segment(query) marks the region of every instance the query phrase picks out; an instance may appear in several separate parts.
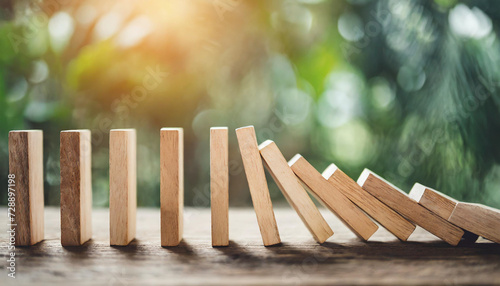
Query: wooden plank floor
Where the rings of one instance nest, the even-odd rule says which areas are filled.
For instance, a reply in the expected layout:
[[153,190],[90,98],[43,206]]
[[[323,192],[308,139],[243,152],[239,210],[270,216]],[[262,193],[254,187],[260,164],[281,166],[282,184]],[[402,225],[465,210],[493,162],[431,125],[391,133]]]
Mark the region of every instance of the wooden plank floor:
[[[233,285],[240,284],[263,285],[273,284],[294,285],[371,284],[411,285],[418,284],[500,284],[500,245],[481,239],[475,245],[452,247],[419,228],[406,243],[401,242],[382,228],[366,243],[360,241],[326,209],[320,209],[336,234],[321,245],[315,242],[297,215],[290,208],[276,208],[275,213],[283,244],[279,246],[263,247],[253,209],[230,209],[230,247],[212,249],[210,234],[210,210],[186,208],[184,239],[179,247],[165,248],[160,247],[160,209],[138,209],[137,238],[128,247],[109,247],[109,211],[105,209],[93,209],[93,239],[82,247],[60,247],[59,208],[47,207],[45,213],[45,241],[28,248],[16,247],[17,265],[17,279],[8,278],[6,274],[7,234],[4,230],[0,233],[1,257],[0,285],[26,285],[32,283],[39,285],[147,285],[151,284],[190,285],[196,284],[211,285]],[[7,225],[5,208],[0,208],[0,225]]]

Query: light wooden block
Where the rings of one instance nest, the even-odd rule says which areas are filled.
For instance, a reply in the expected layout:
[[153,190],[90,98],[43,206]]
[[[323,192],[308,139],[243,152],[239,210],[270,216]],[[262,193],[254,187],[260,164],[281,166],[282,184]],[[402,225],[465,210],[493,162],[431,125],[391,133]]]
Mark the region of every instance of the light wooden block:
[[210,129],[210,170],[211,204],[211,222],[212,246],[229,246],[229,222],[228,218],[229,204],[229,182],[228,159],[228,127],[215,127]]
[[332,236],[333,232],[305,190],[301,185],[298,179],[288,164],[286,160],[277,146],[273,141],[267,140],[259,146],[261,155],[269,172],[287,200],[295,210],[314,238],[318,243],[322,243]]
[[264,246],[268,246],[281,243],[273,209],[263,165],[259,151],[255,131],[253,125],[236,129],[236,133],[243,164],[245,171],[251,195],[252,200],[262,238]]
[[463,230],[425,208],[412,199],[405,193],[382,178],[369,170],[365,169],[358,179],[357,183],[366,191],[414,223],[418,225],[450,244],[456,246],[460,241],[464,234]]
[[61,199],[60,203],[61,207],[61,244],[64,246],[78,246],[83,244],[91,238],[92,234],[92,225],[91,221],[92,201],[91,168],[91,132],[88,130],[69,130],[60,132],[60,153]]
[[329,181],[337,191],[343,194],[354,203],[380,224],[402,241],[406,241],[415,229],[415,225],[364,190],[353,180],[348,176],[334,164],[332,164],[323,171],[323,177]]
[[336,186],[323,177],[306,159],[297,153],[288,163],[288,164],[307,190],[319,201],[332,212],[359,238],[363,240],[367,240],[378,230],[378,226],[360,209],[336,188]]
[[137,188],[136,179],[136,133],[135,129],[114,129],[110,131],[109,159],[110,161],[110,200],[109,204],[110,216],[110,244],[121,246],[127,245],[135,238],[136,230]]
[[183,233],[183,217],[184,195],[184,158],[183,153],[184,151],[183,128],[162,128],[160,132],[160,163],[161,167],[160,192],[161,214],[161,247],[178,246],[182,239]]
[[[409,194],[409,196],[423,206],[444,219],[448,220],[456,206],[458,201],[453,198],[446,195],[438,191],[425,186],[418,183],[416,183],[412,188]],[[462,239],[463,243],[474,243],[478,239],[478,235],[475,234],[466,230]]]
[[496,243],[500,243],[500,210],[478,204],[458,202],[449,219],[450,222],[466,230],[483,237]]
[[9,132],[9,173],[15,175],[15,186],[11,187],[15,190],[15,215],[13,224],[17,224],[15,235],[15,245],[20,246],[28,246],[36,244],[44,239],[44,193],[43,170],[43,132],[40,130],[20,130]]
[[448,220],[456,205],[458,201],[446,195],[435,190],[420,184],[416,182],[409,193],[409,197],[413,199],[423,206],[430,210],[444,219]]

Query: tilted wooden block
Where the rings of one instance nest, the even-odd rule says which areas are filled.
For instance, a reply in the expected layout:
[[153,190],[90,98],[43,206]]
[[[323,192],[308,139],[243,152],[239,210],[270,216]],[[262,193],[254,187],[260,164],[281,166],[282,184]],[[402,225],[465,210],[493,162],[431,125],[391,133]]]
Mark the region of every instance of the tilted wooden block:
[[44,194],[43,171],[43,132],[40,130],[21,130],[9,132],[9,172],[14,175],[15,184],[14,188],[16,193],[15,208],[15,215],[13,224],[17,224],[15,235],[15,245],[20,246],[27,246],[36,244],[44,239]]
[[450,222],[466,230],[483,237],[496,243],[500,243],[500,210],[478,204],[458,202],[449,219]]
[[60,132],[60,153],[61,199],[60,203],[61,207],[61,244],[64,246],[78,246],[83,244],[91,238],[92,234],[91,214],[92,208],[91,161],[91,132],[88,130],[69,130]]
[[348,176],[334,164],[332,164],[322,173],[323,177],[329,181],[337,191],[343,194],[354,203],[394,235],[401,240],[406,241],[413,232],[416,226],[373,196],[364,190],[353,180]]
[[114,129],[110,131],[109,159],[110,161],[110,199],[109,203],[110,217],[110,244],[119,246],[127,245],[135,238],[136,228],[137,191],[136,180],[136,133],[135,129]]
[[452,245],[457,245],[464,234],[463,230],[452,224],[420,205],[414,200],[408,197],[408,195],[379,176],[367,169],[365,169],[359,178],[357,182],[363,189],[371,194],[391,208],[399,213],[411,221],[420,226],[441,239]]
[[261,155],[269,172],[287,200],[295,210],[317,242],[322,243],[327,239],[333,235],[333,231],[327,223],[305,190],[301,185],[298,179],[290,167],[275,143],[271,140],[267,140],[259,146]]
[[416,182],[409,193],[409,197],[413,199],[423,206],[430,210],[441,217],[447,220],[450,216],[454,209],[458,201],[446,195],[435,190],[420,184]]
[[229,201],[229,183],[228,160],[228,127],[215,127],[210,129],[210,167],[211,189],[211,206],[212,246],[229,246],[229,223],[228,219]]
[[281,242],[275,218],[264,169],[258,147],[255,131],[253,125],[236,129],[236,133],[243,164],[245,171],[250,191],[253,204],[262,238],[264,246],[268,246],[281,243]]
[[[442,193],[418,183],[416,183],[412,188],[409,194],[409,196],[423,206],[444,219],[449,220],[450,217],[458,202],[457,200]],[[473,243],[478,239],[478,235],[466,230],[462,239],[466,243]]]
[[183,128],[161,128],[160,142],[161,186],[160,196],[161,210],[161,245],[166,247],[171,246],[176,246],[181,242],[183,234],[183,218],[184,196],[184,151]]
[[288,164],[307,190],[319,201],[332,212],[359,238],[363,240],[367,240],[378,230],[378,226],[367,216],[352,202],[345,196],[331,183],[327,180],[303,157],[297,153],[288,163]]

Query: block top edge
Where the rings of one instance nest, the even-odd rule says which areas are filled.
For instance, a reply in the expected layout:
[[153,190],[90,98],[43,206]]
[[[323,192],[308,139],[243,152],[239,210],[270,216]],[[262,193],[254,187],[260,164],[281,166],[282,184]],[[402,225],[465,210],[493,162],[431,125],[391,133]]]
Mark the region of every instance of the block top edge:
[[303,157],[301,154],[297,154],[295,155],[288,161],[288,165],[291,166],[295,164],[299,159]]
[[177,127],[164,127],[159,130],[163,131],[183,131],[183,128]]
[[252,125],[247,125],[249,126],[245,126],[234,129],[236,130],[247,129],[251,128],[254,129],[256,128]]
[[12,130],[8,132],[10,133],[39,133],[43,132],[43,130],[35,129],[31,130]]
[[363,186],[369,175],[374,173],[372,171],[366,168],[365,168],[360,175],[357,181],[358,185]]
[[265,148],[275,142],[271,140],[267,140],[265,141],[258,146],[258,149],[261,150]]
[[111,129],[110,132],[125,132],[123,131],[127,132],[134,131],[135,133],[136,129],[134,128],[123,128],[119,129]]
[[328,180],[339,168],[333,163],[332,163],[323,171],[322,175],[324,178]]

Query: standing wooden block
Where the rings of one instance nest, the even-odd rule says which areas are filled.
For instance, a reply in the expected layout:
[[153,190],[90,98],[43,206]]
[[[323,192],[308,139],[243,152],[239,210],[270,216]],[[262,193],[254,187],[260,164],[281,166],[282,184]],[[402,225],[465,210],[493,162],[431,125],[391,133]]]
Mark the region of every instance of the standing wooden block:
[[466,230],[483,237],[496,243],[500,243],[500,210],[494,209],[480,204],[466,203],[458,202],[449,219],[450,222]]
[[88,130],[71,130],[60,132],[60,148],[61,202],[61,244],[64,246],[78,246],[83,244],[91,238],[92,234],[91,214],[92,208],[91,164],[91,132]]
[[109,204],[110,214],[110,245],[127,245],[135,238],[136,228],[136,210],[137,206],[136,191],[136,133],[135,129],[114,129],[110,131],[110,156],[110,200]]
[[269,172],[287,200],[295,210],[317,242],[322,243],[332,236],[333,232],[305,190],[302,186],[275,143],[271,140],[267,140],[259,146],[261,155]]
[[[435,190],[420,184],[416,182],[409,193],[409,197],[413,199],[423,206],[444,219],[448,221],[450,217],[458,202],[457,200]],[[466,243],[473,243],[478,239],[478,235],[474,234],[466,230],[462,239]]]
[[337,191],[342,193],[354,203],[389,231],[402,241],[406,241],[413,232],[416,226],[403,217],[373,196],[365,191],[353,180],[348,176],[334,164],[332,164],[322,173],[323,177],[329,181]]
[[15,215],[13,224],[17,224],[15,235],[15,245],[20,246],[27,246],[36,244],[44,239],[44,196],[43,173],[43,132],[40,130],[22,130],[9,132],[9,172],[14,175],[15,184],[14,188],[16,193],[15,208]]
[[441,239],[452,245],[457,245],[464,234],[463,230],[452,224],[420,205],[414,200],[408,197],[408,195],[366,168],[359,178],[357,182],[363,189],[371,194],[391,208],[399,213],[411,221],[420,226]]
[[355,234],[362,240],[367,240],[378,230],[378,226],[353,203],[345,196],[331,183],[326,179],[304,158],[300,154],[296,154],[288,163],[295,174],[303,184],[323,205],[329,209]]
[[178,245],[182,239],[183,233],[183,216],[184,194],[184,159],[183,154],[184,150],[183,137],[183,128],[162,128],[160,132],[160,153],[161,175],[160,183],[161,219],[161,246],[165,247]]
[[264,246],[269,246],[281,243],[270,196],[266,178],[265,177],[264,169],[259,151],[254,128],[253,126],[249,126],[236,129],[236,133],[244,167],[251,195],[253,204],[262,238]]
[[228,127],[215,127],[210,129],[210,167],[211,189],[211,206],[212,246],[229,246],[229,223],[228,219],[229,201],[229,184],[228,161]]

